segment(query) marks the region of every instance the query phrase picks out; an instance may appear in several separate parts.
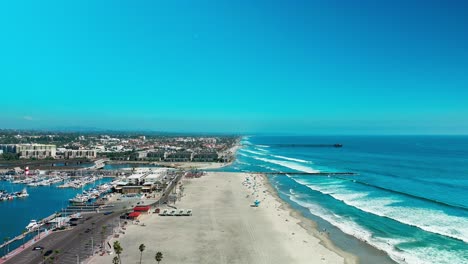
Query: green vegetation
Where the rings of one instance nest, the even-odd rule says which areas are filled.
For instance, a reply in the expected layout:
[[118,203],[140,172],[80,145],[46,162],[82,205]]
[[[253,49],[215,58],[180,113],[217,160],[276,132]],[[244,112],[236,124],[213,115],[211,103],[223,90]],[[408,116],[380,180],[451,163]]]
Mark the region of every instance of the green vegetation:
[[102,247],[104,247],[105,237],[106,232],[107,228],[107,226],[105,225],[102,226],[101,235],[101,243]]
[[118,257],[118,259],[120,264],[122,263],[121,260],[120,255],[123,251],[123,249],[119,241],[115,241],[113,244],[113,246],[114,250]]
[[140,244],[139,248],[140,254],[140,264],[142,263],[142,256],[143,252],[145,249],[145,245],[144,244]]
[[13,153],[2,153],[4,154],[0,155],[0,159],[3,160],[8,160],[6,161],[15,160],[19,160],[19,154]]
[[163,254],[161,252],[157,252],[155,256],[155,260],[159,263],[158,264],[160,263],[160,260],[161,262],[163,258]]

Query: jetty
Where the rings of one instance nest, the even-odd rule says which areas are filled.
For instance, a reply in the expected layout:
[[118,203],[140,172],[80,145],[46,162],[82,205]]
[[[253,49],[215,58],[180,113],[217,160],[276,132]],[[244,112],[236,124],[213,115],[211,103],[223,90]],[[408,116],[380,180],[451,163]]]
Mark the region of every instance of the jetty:
[[268,144],[268,146],[275,147],[299,147],[308,148],[325,147],[329,147],[340,148],[344,146],[341,144]]
[[360,174],[353,172],[249,172],[247,173],[256,174],[261,174],[280,175],[303,175],[322,176],[355,176]]

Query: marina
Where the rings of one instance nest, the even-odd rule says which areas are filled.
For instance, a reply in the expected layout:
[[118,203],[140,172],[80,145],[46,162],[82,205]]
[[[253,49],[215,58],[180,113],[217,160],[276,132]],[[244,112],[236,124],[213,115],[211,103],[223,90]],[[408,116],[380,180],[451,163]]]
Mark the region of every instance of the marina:
[[28,192],[27,191],[25,187],[21,192],[16,192],[8,193],[8,192],[4,190],[0,190],[0,201],[5,201],[12,200],[18,198],[25,198],[29,196]]
[[[3,190],[0,197],[5,197],[7,202],[0,204],[0,209],[11,217],[0,220],[0,224],[12,227],[7,230],[1,230],[4,242],[0,247],[0,254],[7,254],[12,250],[19,247],[27,241],[39,238],[42,233],[50,232],[54,230],[72,228],[79,214],[94,214],[98,212],[111,212],[115,210],[122,210],[128,207],[130,203],[136,203],[145,198],[155,202],[150,196],[139,194],[118,194],[118,198],[114,197],[116,191],[122,191],[122,186],[128,184],[139,184],[144,178],[147,183],[140,188],[156,188],[154,181],[169,182],[164,186],[174,186],[173,180],[176,175],[161,167],[148,167],[139,169],[127,168],[116,170],[87,170],[65,171],[48,171],[34,172],[29,175],[3,175],[0,184],[1,189],[23,188],[23,192],[15,192],[9,193]],[[26,197],[30,195],[30,199],[22,201],[14,198]],[[12,221],[12,219],[21,219],[21,221]],[[108,204],[112,200],[114,204]],[[30,191],[26,191],[27,186]]]

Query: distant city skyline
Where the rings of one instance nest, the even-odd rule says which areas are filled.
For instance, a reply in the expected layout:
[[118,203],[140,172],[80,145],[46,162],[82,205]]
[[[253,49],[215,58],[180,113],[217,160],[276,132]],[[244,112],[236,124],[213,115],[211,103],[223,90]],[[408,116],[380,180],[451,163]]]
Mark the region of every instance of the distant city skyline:
[[135,131],[239,133],[336,134],[468,134],[468,3],[453,1],[404,1],[378,2],[365,0],[358,3],[347,1],[145,1],[74,2],[25,0],[0,3],[0,22],[2,26],[2,38],[0,42],[0,82],[1,92],[0,129],[35,129],[88,128]]

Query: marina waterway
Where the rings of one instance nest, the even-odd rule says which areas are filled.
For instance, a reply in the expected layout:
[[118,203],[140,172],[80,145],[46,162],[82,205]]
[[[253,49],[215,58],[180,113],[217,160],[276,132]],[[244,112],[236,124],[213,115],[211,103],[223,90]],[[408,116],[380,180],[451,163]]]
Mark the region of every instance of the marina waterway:
[[[49,186],[42,186],[32,187],[25,184],[15,184],[9,181],[0,181],[0,189],[10,192],[19,192],[25,188],[30,196],[23,198],[19,198],[12,200],[0,202],[0,212],[2,212],[2,216],[0,219],[0,237],[3,243],[5,238],[12,238],[22,234],[31,219],[40,220],[64,209],[69,205],[69,200],[82,192],[82,188],[57,188],[62,183],[56,183]],[[112,181],[112,178],[101,178],[94,182],[83,186],[84,189],[88,189],[94,186]],[[18,243],[14,243],[10,246],[10,250],[20,245],[20,240]]]

